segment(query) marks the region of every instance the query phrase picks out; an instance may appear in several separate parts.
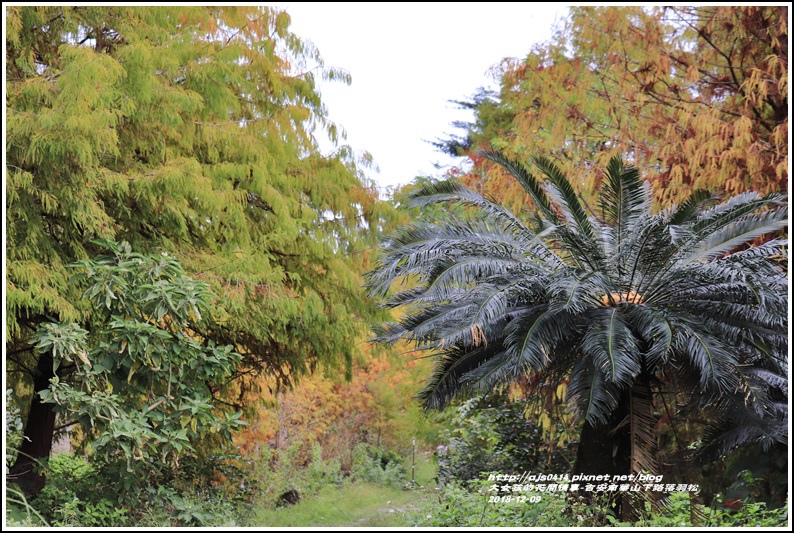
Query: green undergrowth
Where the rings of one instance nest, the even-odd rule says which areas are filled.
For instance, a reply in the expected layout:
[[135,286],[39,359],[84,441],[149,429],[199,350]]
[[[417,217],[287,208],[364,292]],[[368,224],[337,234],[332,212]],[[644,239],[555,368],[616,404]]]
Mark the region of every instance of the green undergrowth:
[[314,527],[323,526],[332,527],[339,526],[382,527],[409,525],[409,518],[423,501],[433,497],[431,489],[423,488],[408,490],[365,482],[357,482],[341,487],[329,486],[322,489],[316,497],[304,499],[292,506],[274,508],[260,508],[253,517],[252,524],[258,527]]
[[505,498],[492,498],[485,482],[477,480],[467,483],[465,487],[455,483],[447,485],[442,493],[435,497],[422,500],[412,512],[404,517],[405,525],[420,527],[784,527],[788,517],[788,506],[769,510],[764,503],[747,503],[737,510],[716,508],[695,504],[694,510],[688,494],[673,492],[663,505],[653,510],[648,503],[642,515],[635,523],[621,521],[611,512],[606,501],[586,502],[557,493],[551,494],[533,494],[529,497],[523,498],[512,495]]
[[432,459],[421,453],[416,456],[414,474],[412,482],[410,457],[403,461],[404,477],[399,478],[399,483],[388,474],[392,468],[385,468],[380,475],[375,475],[376,469],[361,464],[354,478],[326,484],[316,491],[301,495],[301,500],[295,505],[276,506],[270,498],[263,498],[253,513],[249,525],[257,527],[309,527],[328,526],[383,527],[411,525],[415,520],[415,515],[421,507],[428,505],[428,500],[437,499],[436,480],[436,467]]

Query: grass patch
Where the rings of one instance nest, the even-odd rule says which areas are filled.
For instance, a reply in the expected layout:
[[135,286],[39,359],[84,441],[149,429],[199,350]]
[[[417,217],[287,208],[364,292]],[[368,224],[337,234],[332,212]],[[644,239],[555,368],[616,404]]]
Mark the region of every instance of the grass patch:
[[[417,452],[415,459],[415,481],[418,487],[433,487],[437,485],[437,466],[433,458],[424,452]],[[407,474],[407,481],[411,481],[411,458],[409,455],[404,464]]]
[[342,526],[365,527],[393,527],[410,525],[417,520],[412,517],[419,509],[429,504],[429,498],[436,498],[437,468],[431,453],[417,452],[415,459],[415,484],[411,489],[411,456],[403,460],[406,476],[401,484],[394,484],[360,478],[355,481],[348,479],[343,484],[326,483],[318,490],[316,486],[296,504],[284,507],[274,507],[273,498],[262,499],[245,525],[256,527],[336,527]]
[[316,497],[303,500],[292,506],[273,509],[259,508],[250,524],[257,527],[368,526],[396,526],[407,525],[406,519],[409,512],[415,510],[415,506],[432,495],[425,490],[405,490],[366,483],[356,483],[340,487],[330,486],[323,488]]

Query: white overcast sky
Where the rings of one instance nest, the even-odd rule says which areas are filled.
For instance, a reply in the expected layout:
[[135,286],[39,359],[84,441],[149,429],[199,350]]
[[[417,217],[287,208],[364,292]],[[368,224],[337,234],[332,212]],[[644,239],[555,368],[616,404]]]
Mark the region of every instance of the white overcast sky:
[[450,124],[456,120],[471,120],[472,114],[456,108],[449,100],[466,100],[481,86],[497,87],[486,72],[505,57],[525,57],[532,45],[550,39],[554,24],[565,16],[567,8],[560,4],[523,3],[340,3],[272,2],[273,6],[284,7],[291,17],[291,31],[315,44],[328,67],[342,68],[350,72],[353,84],[322,83],[321,91],[331,119],[347,131],[347,142],[356,152],[369,151],[381,172],[367,172],[382,188],[407,183],[418,175],[438,175],[434,162],[445,167],[455,162],[427,143],[456,132]]

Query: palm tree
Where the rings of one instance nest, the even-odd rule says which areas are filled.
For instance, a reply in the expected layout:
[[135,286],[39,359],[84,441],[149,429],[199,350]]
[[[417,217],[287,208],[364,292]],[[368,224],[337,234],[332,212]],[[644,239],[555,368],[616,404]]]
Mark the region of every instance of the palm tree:
[[[680,206],[654,214],[650,184],[642,181],[638,170],[615,157],[607,164],[596,212],[592,214],[554,163],[540,156],[531,160],[544,177],[538,181],[524,165],[492,150],[479,154],[503,167],[529,194],[537,211],[537,220],[531,227],[506,209],[453,180],[428,183],[410,196],[415,207],[440,203],[452,209],[434,221],[417,221],[384,240],[378,263],[367,279],[370,293],[387,298],[384,305],[406,309],[399,322],[381,325],[378,338],[380,342],[412,341],[435,354],[434,371],[419,396],[426,408],[441,408],[457,395],[481,393],[528,375],[540,383],[568,382],[566,399],[583,422],[575,470],[586,474],[627,474],[644,470],[654,471],[653,398],[663,384],[674,380],[692,403],[756,429],[742,435],[772,442],[787,437],[774,429],[785,425],[785,414],[770,395],[786,389],[787,277],[779,259],[786,254],[784,238],[748,247],[760,237],[787,227],[786,197],[744,193],[719,204],[705,191],[696,191]],[[410,286],[390,295],[397,282]]]

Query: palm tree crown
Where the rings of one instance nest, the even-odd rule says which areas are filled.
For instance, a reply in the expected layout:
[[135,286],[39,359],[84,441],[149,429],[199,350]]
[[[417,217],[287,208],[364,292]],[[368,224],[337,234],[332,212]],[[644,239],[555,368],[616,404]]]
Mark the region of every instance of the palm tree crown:
[[[662,372],[684,386],[694,401],[760,421],[783,414],[768,397],[769,386],[785,386],[787,338],[787,278],[779,260],[785,253],[786,240],[777,238],[758,246],[746,247],[760,237],[787,226],[786,197],[744,193],[719,204],[705,191],[696,191],[679,207],[653,213],[650,188],[635,168],[614,157],[605,169],[596,213],[591,213],[553,162],[541,157],[531,159],[544,178],[537,180],[525,166],[492,150],[479,154],[505,168],[528,192],[538,212],[537,223],[528,225],[506,209],[453,180],[429,183],[410,196],[415,207],[437,203],[463,207],[434,221],[421,221],[403,228],[384,241],[380,258],[367,283],[371,293],[388,298],[385,305],[407,309],[399,322],[381,326],[379,341],[413,340],[418,347],[436,351],[434,372],[419,396],[426,407],[442,407],[456,394],[486,391],[527,374],[546,382],[568,380],[567,399],[590,425],[605,423],[624,395],[641,378],[658,379]],[[388,296],[398,279],[412,286]]]

